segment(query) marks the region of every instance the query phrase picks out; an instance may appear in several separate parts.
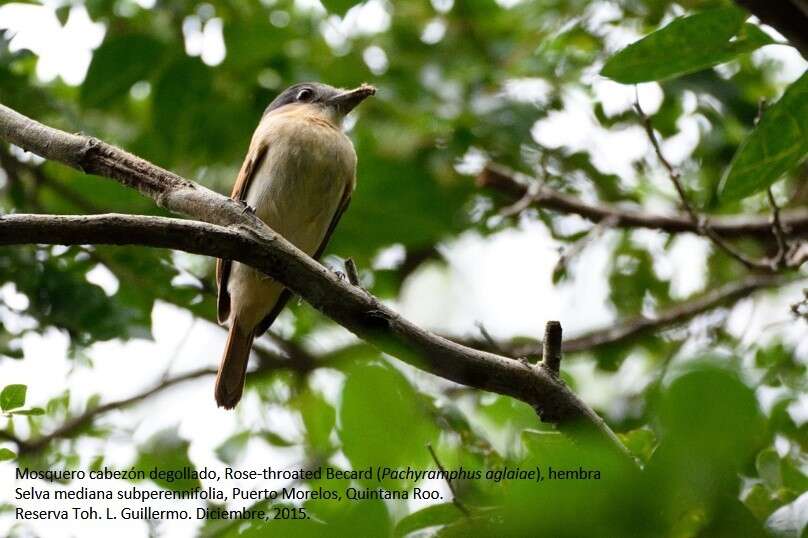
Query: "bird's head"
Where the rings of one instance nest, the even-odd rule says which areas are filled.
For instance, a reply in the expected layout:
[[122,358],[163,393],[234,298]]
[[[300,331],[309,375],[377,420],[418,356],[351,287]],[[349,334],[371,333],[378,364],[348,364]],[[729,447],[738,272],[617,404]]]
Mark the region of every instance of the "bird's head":
[[265,115],[284,106],[296,104],[306,104],[320,107],[324,113],[332,119],[338,122],[346,115],[368,97],[375,94],[376,90],[373,86],[363,84],[354,89],[346,90],[332,87],[326,84],[314,82],[306,82],[293,85],[286,89],[273,100],[265,111]]

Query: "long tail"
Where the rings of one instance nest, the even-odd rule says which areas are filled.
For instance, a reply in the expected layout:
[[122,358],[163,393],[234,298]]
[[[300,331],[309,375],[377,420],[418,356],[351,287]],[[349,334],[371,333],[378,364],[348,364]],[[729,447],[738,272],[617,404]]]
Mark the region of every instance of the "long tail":
[[229,332],[227,341],[216,379],[215,390],[215,398],[218,406],[227,409],[233,409],[241,398],[245,380],[248,361],[254,336],[253,331],[245,333],[238,323],[238,318],[234,316]]

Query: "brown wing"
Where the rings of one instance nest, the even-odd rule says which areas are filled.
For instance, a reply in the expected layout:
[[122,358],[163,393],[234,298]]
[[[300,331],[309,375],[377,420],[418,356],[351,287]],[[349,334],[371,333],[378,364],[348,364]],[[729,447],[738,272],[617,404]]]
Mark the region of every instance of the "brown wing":
[[[245,199],[255,171],[259,169],[262,162],[266,155],[268,146],[261,142],[254,150],[250,150],[243,164],[235,183],[231,196],[235,200],[244,201]],[[218,290],[217,315],[218,323],[223,324],[228,320],[230,313],[230,297],[226,287],[231,267],[231,260],[217,259],[216,272],[216,278]]]
[[[346,210],[350,202],[351,192],[351,188],[347,187],[343,195],[341,202],[337,209],[326,233],[320,245],[314,255],[314,259],[319,259],[326,247],[341,217]],[[283,309],[290,298],[292,294],[288,289],[284,289],[278,299],[275,305],[268,315],[258,324],[254,332],[255,338],[266,332]]]

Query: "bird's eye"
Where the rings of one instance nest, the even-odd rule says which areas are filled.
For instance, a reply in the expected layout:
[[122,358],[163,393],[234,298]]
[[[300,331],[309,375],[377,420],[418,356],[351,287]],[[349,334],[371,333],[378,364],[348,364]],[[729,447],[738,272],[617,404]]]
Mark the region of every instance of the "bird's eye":
[[299,91],[296,97],[297,102],[298,101],[307,101],[311,99],[313,95],[313,93],[312,89],[308,88],[304,88]]

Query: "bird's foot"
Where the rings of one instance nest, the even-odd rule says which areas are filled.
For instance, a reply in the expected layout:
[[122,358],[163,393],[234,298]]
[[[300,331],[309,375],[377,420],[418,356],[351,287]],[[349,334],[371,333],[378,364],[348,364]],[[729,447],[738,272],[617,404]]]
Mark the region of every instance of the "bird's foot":
[[243,206],[242,210],[242,214],[247,213],[254,215],[256,210],[245,201],[243,200],[238,200],[239,203]]

